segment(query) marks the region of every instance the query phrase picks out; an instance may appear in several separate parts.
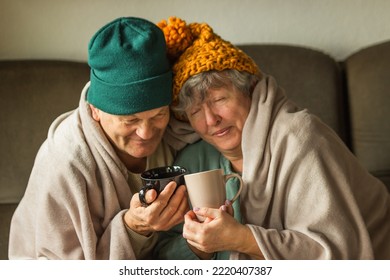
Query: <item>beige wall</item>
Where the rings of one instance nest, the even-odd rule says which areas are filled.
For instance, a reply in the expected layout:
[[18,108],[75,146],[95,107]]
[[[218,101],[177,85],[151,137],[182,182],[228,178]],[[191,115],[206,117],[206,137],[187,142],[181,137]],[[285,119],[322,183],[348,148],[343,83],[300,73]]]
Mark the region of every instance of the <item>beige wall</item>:
[[87,57],[87,46],[89,40],[99,27],[117,17],[124,16],[135,16],[144,17],[154,22],[173,15],[181,17],[189,22],[198,21],[209,23],[219,35],[234,43],[284,43],[307,46],[324,51],[337,59],[342,59],[359,49],[383,41],[390,40],[390,1],[385,0],[218,0],[43,0],[0,0],[0,59],[29,58],[67,59],[85,61]]

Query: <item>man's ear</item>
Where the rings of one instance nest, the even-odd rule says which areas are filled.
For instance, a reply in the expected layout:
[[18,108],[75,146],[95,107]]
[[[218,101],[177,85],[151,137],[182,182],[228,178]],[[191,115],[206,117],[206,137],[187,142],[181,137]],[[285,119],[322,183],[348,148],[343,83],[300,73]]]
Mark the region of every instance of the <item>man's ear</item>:
[[92,118],[96,121],[100,121],[100,110],[92,105],[93,104],[89,104],[91,110],[92,116]]

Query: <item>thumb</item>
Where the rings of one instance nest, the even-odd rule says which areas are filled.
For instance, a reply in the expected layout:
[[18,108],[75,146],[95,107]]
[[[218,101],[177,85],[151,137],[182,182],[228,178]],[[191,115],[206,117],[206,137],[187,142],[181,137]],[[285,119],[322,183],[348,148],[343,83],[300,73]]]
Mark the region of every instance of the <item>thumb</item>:
[[151,204],[157,197],[157,193],[155,189],[150,189],[149,191],[148,189],[145,195],[145,201],[149,204]]
[[228,213],[230,215],[234,217],[234,210],[232,206],[232,204],[230,200],[226,200],[224,205],[222,205],[219,209],[223,211]]
[[[139,193],[135,193],[132,197],[131,201],[130,202],[130,207],[135,207],[133,208],[141,207],[145,207],[145,205],[141,202],[140,198]],[[153,189],[149,190],[147,190],[144,196],[145,196],[145,201],[149,204],[153,202],[157,197],[157,192]]]

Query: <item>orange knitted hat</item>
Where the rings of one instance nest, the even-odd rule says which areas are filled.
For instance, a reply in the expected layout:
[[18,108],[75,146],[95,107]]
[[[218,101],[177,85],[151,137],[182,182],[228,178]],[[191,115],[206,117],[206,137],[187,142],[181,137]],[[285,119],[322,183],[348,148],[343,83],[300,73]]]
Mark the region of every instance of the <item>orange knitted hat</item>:
[[254,61],[241,50],[236,47],[229,42],[224,40],[218,35],[214,33],[212,28],[207,23],[192,23],[188,25],[182,19],[175,17],[169,17],[168,22],[165,20],[160,21],[157,25],[161,28],[165,36],[168,50],[168,55],[173,65],[173,100],[172,105],[177,105],[179,92],[186,80],[192,76],[205,71],[215,70],[220,71],[228,69],[235,69],[241,71],[245,71],[256,75],[261,76],[261,73]]

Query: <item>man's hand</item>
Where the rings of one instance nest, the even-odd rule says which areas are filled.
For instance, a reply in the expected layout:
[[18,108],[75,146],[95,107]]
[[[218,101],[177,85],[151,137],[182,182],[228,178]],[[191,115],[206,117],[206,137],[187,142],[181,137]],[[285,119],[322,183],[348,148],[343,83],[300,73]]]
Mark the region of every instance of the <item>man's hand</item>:
[[146,192],[146,198],[147,202],[153,201],[148,207],[144,207],[140,201],[138,193],[134,194],[131,200],[129,209],[124,216],[124,220],[128,227],[134,231],[142,235],[147,236],[156,231],[165,231],[182,222],[183,222],[185,213],[189,210],[186,189],[184,185],[179,186],[176,190],[176,182],[170,182],[156,198],[157,194],[154,190]]

